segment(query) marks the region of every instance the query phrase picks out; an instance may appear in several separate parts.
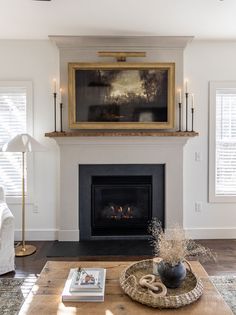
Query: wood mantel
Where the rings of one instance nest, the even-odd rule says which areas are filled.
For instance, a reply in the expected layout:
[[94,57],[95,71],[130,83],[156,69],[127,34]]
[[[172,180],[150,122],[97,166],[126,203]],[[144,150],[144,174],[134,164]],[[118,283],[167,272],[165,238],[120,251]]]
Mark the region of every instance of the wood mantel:
[[143,131],[111,131],[80,131],[76,130],[78,131],[55,132],[54,132],[45,133],[46,138],[47,137],[55,138],[60,137],[106,137],[104,136],[111,137],[194,137],[199,135],[199,133],[198,132],[194,132],[188,131],[190,132],[180,131],[182,132],[174,131],[149,131],[151,132]]

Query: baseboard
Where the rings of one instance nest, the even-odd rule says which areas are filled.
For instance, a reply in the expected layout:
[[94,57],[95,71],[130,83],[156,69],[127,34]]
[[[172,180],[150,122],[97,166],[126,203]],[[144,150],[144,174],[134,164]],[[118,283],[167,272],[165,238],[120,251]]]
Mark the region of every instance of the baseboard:
[[59,230],[58,233],[58,240],[61,241],[79,241],[79,230]]
[[236,227],[234,228],[185,228],[186,234],[193,239],[236,239]]
[[[28,240],[36,241],[45,240],[74,241],[79,241],[79,230],[59,230],[53,229],[35,230],[27,230],[25,236],[27,241]],[[185,228],[185,231],[188,236],[194,239],[236,239],[236,227],[234,228]],[[15,241],[20,241],[22,238],[21,230],[15,230]]]
[[[79,230],[65,230],[43,229],[41,230],[37,229],[37,230],[30,229],[25,232],[25,236],[26,240],[36,241],[45,240],[49,240],[48,241],[52,240],[67,241],[79,241]],[[15,241],[21,241],[22,239],[22,234],[21,230],[17,229],[19,230],[15,230]]]
[[[58,238],[58,230],[50,229],[45,229],[41,230],[37,229],[30,229],[25,232],[25,236],[26,240],[37,241],[44,241],[57,240]],[[22,234],[21,230],[15,230],[15,241],[21,241],[22,239]]]

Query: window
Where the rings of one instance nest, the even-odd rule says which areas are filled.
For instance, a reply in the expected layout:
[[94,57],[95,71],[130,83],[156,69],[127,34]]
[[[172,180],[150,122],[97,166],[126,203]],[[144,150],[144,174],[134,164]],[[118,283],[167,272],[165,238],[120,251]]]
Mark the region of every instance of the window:
[[[26,132],[31,133],[32,129],[32,87],[30,82],[0,82],[0,147],[17,134]],[[3,185],[7,196],[16,198],[21,196],[22,192],[22,158],[21,153],[16,152],[12,153],[8,152],[0,152],[0,185]],[[31,162],[27,160],[27,168]],[[27,183],[26,186],[26,196],[27,192]]]
[[215,202],[217,201],[222,202],[236,202],[236,82],[210,82],[210,126],[209,169],[210,172],[209,177],[209,200]]

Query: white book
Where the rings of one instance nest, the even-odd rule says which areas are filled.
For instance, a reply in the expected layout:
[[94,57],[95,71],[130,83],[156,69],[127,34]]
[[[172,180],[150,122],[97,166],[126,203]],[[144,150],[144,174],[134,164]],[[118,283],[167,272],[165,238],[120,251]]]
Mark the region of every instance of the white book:
[[104,274],[102,281],[102,289],[99,291],[87,291],[89,290],[83,291],[70,291],[70,289],[73,277],[75,271],[77,271],[77,268],[72,268],[74,269],[70,269],[70,271],[63,290],[62,295],[62,301],[65,302],[102,302],[104,301],[105,285],[106,269],[103,269],[103,276]]
[[104,269],[102,268],[77,268],[79,269],[75,270],[73,275],[71,284],[70,291],[87,291],[85,290],[92,291],[100,291],[102,290],[102,286],[104,275]]

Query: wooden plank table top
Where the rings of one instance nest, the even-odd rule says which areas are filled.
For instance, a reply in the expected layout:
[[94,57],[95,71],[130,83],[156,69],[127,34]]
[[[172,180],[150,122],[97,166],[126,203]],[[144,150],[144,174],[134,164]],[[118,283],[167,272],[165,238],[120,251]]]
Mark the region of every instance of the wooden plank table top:
[[[192,304],[179,309],[168,309],[160,310],[151,308],[131,300],[121,289],[119,283],[119,276],[122,270],[133,262],[102,262],[98,261],[88,262],[78,262],[48,261],[44,267],[36,283],[26,299],[20,311],[19,315],[57,315],[111,315],[144,315],[155,314],[162,315],[166,314],[187,315],[231,315],[233,314],[229,307],[215,288],[211,282],[208,275],[200,263],[195,261],[191,263],[193,271],[201,278],[204,286],[204,292],[202,296],[199,300]],[[105,301],[97,303],[66,302],[62,303],[61,294],[70,269],[80,267],[99,267],[107,269],[105,295]]]

